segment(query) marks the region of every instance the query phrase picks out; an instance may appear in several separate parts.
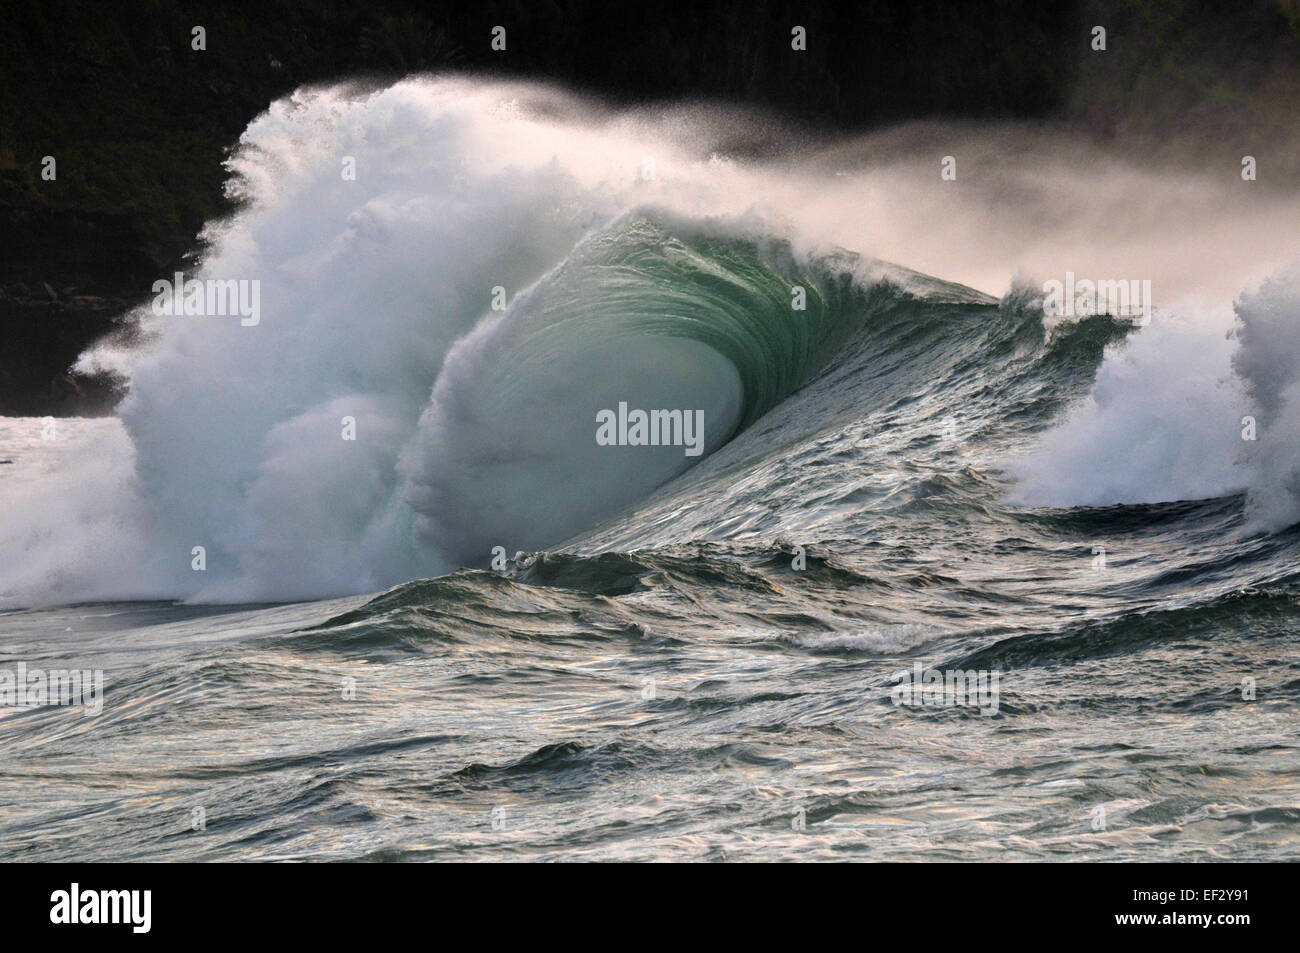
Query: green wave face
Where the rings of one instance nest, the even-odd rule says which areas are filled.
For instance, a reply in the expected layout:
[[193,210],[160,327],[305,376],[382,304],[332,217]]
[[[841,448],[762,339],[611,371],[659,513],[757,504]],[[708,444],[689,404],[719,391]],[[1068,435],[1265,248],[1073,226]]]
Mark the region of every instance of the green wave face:
[[817,372],[868,309],[868,295],[854,287],[847,269],[835,275],[828,267],[809,271],[798,266],[786,241],[753,241],[701,233],[674,234],[648,218],[633,218],[585,243],[570,262],[540,290],[542,322],[551,328],[567,330],[571,321],[585,331],[629,336],[659,335],[698,341],[725,357],[739,376],[745,397],[737,426],[746,426]]
[[[408,494],[422,542],[438,546],[454,564],[478,564],[495,545],[513,551],[548,547],[635,503],[729,442],[836,361],[868,401],[878,378],[914,392],[964,363],[983,372],[1027,349],[1037,355],[1044,342],[1040,317],[1024,311],[1002,311],[976,292],[842,252],[800,260],[786,241],[768,236],[754,240],[695,223],[673,223],[666,217],[641,212],[581,241],[563,263],[449,351],[413,449],[405,458]],[[597,420],[622,408],[698,415],[704,434],[700,445],[686,453],[682,445],[608,445],[598,440]],[[788,438],[833,419],[835,411],[820,411],[783,429]]]
[[[487,539],[508,537],[516,547],[549,545],[642,497],[713,452],[815,375],[854,331],[901,292],[889,285],[861,286],[854,281],[855,255],[831,256],[801,266],[784,240],[753,241],[692,226],[675,229],[645,214],[628,217],[583,241],[563,263],[516,300],[500,317],[486,322],[449,353],[409,464],[411,503],[423,519],[418,530],[456,559],[480,554]],[[597,414],[620,407],[703,413],[703,452],[687,455],[681,446],[600,446],[596,440]],[[540,513],[529,487],[547,487],[547,504]]]
[[583,243],[566,264],[537,288],[538,324],[561,330],[571,321],[585,333],[668,336],[699,341],[727,359],[736,370],[745,393],[738,427],[745,427],[819,373],[852,336],[881,322],[889,312],[905,312],[908,323],[932,324],[938,313],[931,305],[995,305],[996,300],[968,288],[841,250],[798,261],[788,240],[773,237],[747,238],[712,231],[698,223],[670,224],[648,213],[629,217]]

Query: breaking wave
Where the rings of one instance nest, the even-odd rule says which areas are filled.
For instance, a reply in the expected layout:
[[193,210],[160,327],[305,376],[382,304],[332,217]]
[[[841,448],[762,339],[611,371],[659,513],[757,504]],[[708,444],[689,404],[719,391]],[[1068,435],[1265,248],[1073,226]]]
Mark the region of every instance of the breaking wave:
[[[139,334],[102,343],[81,364],[124,374],[130,387],[116,424],[86,437],[54,467],[6,478],[0,592],[12,604],[161,596],[203,601],[293,600],[378,589],[488,561],[498,545],[508,553],[543,549],[577,537],[631,549],[652,540],[726,537],[815,526],[824,536],[856,531],[780,461],[800,458],[848,420],[872,419],[897,456],[875,460],[866,448],[850,478],[861,506],[872,506],[871,478],[891,504],[962,494],[962,478],[927,475],[924,489],[889,469],[902,453],[934,460],[977,446],[999,462],[980,473],[1010,506],[1061,508],[1247,495],[1256,529],[1278,530],[1300,519],[1300,296],[1281,241],[1264,253],[1248,240],[1210,281],[1186,260],[1141,265],[1168,293],[1150,329],[1102,317],[1051,328],[1026,291],[1050,266],[1111,268],[1125,249],[1100,241],[1091,253],[1064,223],[1043,227],[1042,206],[1080,190],[1079,174],[1025,188],[1012,204],[1004,181],[956,187],[945,197],[937,177],[905,163],[897,137],[741,160],[727,144],[760,120],[715,110],[616,113],[545,87],[443,79],[406,81],[378,91],[344,87],[299,91],[252,123],[229,162],[239,212],[209,226],[197,279],[259,281],[261,318],[139,314]],[[690,457],[678,446],[601,447],[594,439],[598,412],[619,405],[704,411],[704,453]],[[1133,228],[1127,204],[1136,189],[1188,190],[1189,180],[1159,186],[1118,165],[1108,178],[1086,173],[1101,205],[1118,210],[1110,229],[1135,246],[1169,221]],[[1294,195],[1256,214],[1211,196],[1186,215],[1217,216],[1225,232],[1245,235],[1264,222],[1295,238]],[[1227,283],[1252,288],[1231,310],[1219,303]],[[886,259],[935,270],[947,281],[887,263]],[[1257,440],[1241,439],[1248,415],[1257,416]],[[750,515],[726,502],[741,488]]]

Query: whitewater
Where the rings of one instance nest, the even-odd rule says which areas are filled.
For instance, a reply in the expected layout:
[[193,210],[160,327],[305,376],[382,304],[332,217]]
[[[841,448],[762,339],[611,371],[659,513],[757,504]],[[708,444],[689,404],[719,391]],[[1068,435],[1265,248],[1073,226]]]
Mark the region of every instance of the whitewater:
[[[228,161],[235,213],[208,225],[190,278],[258,283],[259,316],[162,314],[143,301],[130,328],[84,353],[79,367],[121,374],[129,392],[114,418],[0,421],[0,663],[104,671],[102,715],[45,707],[0,707],[0,747],[20,757],[0,784],[0,857],[66,860],[87,836],[100,859],[782,858],[1295,859],[1300,805],[1296,663],[1300,480],[1300,195],[1201,160],[1147,162],[1054,127],[923,124],[835,140],[762,116],[706,103],[625,111],[551,87],[447,77],[299,90],[252,122]],[[1149,281],[1156,304],[1149,325],[1107,315],[1044,315],[1042,286],[1067,274]],[[600,413],[619,406],[701,411],[703,452],[598,441]],[[930,669],[988,674],[996,705],[899,704],[899,674]]]

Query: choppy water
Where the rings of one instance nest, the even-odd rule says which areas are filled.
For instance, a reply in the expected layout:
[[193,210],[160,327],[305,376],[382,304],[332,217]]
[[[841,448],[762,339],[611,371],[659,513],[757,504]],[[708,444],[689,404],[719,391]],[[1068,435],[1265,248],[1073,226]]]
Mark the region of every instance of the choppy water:
[[[266,270],[264,336],[227,322],[169,328],[140,365],[120,421],[0,420],[0,500],[4,500],[0,667],[103,670],[103,710],[0,708],[0,857],[7,860],[163,859],[1294,859],[1300,856],[1300,591],[1285,458],[1297,312],[1286,279],[1239,305],[1240,343],[1223,347],[1244,383],[1191,415],[1180,395],[1148,388],[1146,404],[1127,400],[1168,356],[1161,331],[1102,316],[1050,325],[1024,293],[1000,299],[843,252],[815,254],[755,228],[640,207],[552,234],[532,213],[575,187],[545,161],[499,231],[545,232],[554,260],[521,240],[473,252],[536,265],[527,288],[500,317],[457,303],[435,354],[413,353],[401,302],[362,310],[364,334],[341,333],[355,305],[278,310],[312,285],[300,242],[314,242],[332,269],[339,240],[391,243],[348,268],[402,270],[403,222],[423,214],[424,200],[387,184],[360,212],[277,191],[244,225],[292,266]],[[708,452],[594,445],[594,410],[630,398],[635,406],[706,408]],[[985,704],[897,704],[901,671],[996,675]],[[274,204],[348,221],[348,238],[286,231]],[[1259,404],[1266,460],[1237,460],[1239,400]],[[414,101],[458,129],[445,99],[410,88],[367,121],[405,121]],[[341,458],[335,418],[352,409],[359,420],[358,456]],[[250,255],[239,227],[213,260]],[[438,214],[464,216],[462,182]],[[789,285],[807,289],[808,309],[788,310]],[[191,569],[195,541],[207,544],[205,571]],[[458,274],[430,269],[449,296]],[[1213,353],[1195,373],[1228,372]],[[518,555],[491,567],[494,545]]]
[[[8,859],[161,858],[1110,858],[1295,858],[1300,817],[1300,754],[1297,750],[1296,534],[1242,536],[1242,499],[1060,511],[1008,507],[990,460],[1083,377],[1109,329],[1078,328],[1044,348],[1034,326],[995,306],[939,306],[933,326],[967,330],[1005,356],[1007,372],[996,385],[960,361],[933,356],[923,389],[907,361],[893,373],[860,374],[852,356],[644,505],[559,551],[523,557],[502,573],[471,569],[400,586],[379,596],[273,607],[189,607],[163,603],[98,604],[4,614],[5,662],[104,668],[108,682],[102,716],[62,708],[10,713],[0,723],[8,768],[0,784],[5,855]],[[929,668],[999,671],[998,710],[895,706],[890,692],[916,659]],[[945,438],[937,395],[980,392],[979,415],[955,415],[956,439]],[[882,345],[931,353],[909,322],[864,336],[864,349]],[[1258,680],[1256,700],[1242,700],[1244,677]],[[206,831],[192,831],[193,808],[205,809]]]

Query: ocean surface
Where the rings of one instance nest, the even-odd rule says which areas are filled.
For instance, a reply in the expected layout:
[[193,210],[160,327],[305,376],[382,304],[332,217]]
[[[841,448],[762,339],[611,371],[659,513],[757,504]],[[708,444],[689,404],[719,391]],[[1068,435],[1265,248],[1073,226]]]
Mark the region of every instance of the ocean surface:
[[[1300,283],[1283,258],[1267,280],[1240,273],[1234,293],[1158,310],[1150,323],[1100,313],[1053,320],[1024,284],[996,297],[974,289],[971,258],[934,277],[905,258],[911,242],[845,232],[858,215],[824,218],[819,242],[802,196],[880,195],[881,172],[853,172],[842,155],[756,166],[701,147],[703,120],[602,119],[555,91],[432,80],[378,90],[299,93],[253,124],[230,168],[247,208],[213,229],[199,276],[261,281],[260,317],[140,315],[145,330],[82,359],[127,374],[132,392],[112,419],[0,419],[0,670],[102,672],[102,706],[0,705],[0,860],[980,860],[1300,860],[1300,480],[1297,467]],[[597,414],[619,406],[704,411],[703,449],[598,444]],[[919,672],[949,691],[899,693]],[[954,672],[982,689],[977,699],[951,690]],[[339,177],[339,155],[356,156],[356,180]]]

